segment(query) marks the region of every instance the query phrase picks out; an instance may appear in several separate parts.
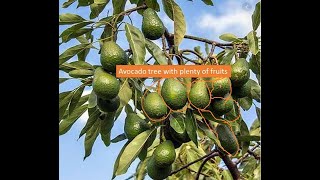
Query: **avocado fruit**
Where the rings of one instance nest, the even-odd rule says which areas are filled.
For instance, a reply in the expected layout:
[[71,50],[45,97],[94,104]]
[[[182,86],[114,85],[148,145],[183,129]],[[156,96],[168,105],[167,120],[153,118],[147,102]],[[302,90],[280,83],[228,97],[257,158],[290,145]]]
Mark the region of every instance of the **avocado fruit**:
[[145,98],[144,97],[143,105],[145,113],[151,118],[155,119],[159,119],[167,115],[168,111],[168,109],[164,101],[159,94],[155,92],[150,92],[152,93],[147,94]]
[[210,91],[211,91],[212,97],[223,97],[228,93],[230,92],[231,86],[231,82],[229,78],[219,78],[213,77],[208,80],[210,81],[207,81],[207,84]]
[[165,28],[161,20],[155,11],[151,8],[147,8],[143,13],[142,26],[142,31],[145,37],[151,40],[155,40],[160,38],[164,33],[165,32]]
[[190,104],[196,108],[203,109],[210,103],[210,97],[207,86],[205,81],[199,80],[200,81],[196,81],[191,87],[189,95],[189,99],[192,104]]
[[183,108],[186,104],[187,100],[187,91],[185,86],[179,81],[172,78],[171,78],[164,80],[161,90],[161,95],[165,102],[171,109],[176,110]]
[[218,135],[218,138],[224,150],[233,155],[239,150],[239,147],[237,139],[232,131],[229,126],[228,126],[224,124],[219,124],[218,126],[217,124],[216,131]]
[[230,98],[224,99],[217,99],[219,98],[213,99],[212,106],[213,112],[219,116],[221,116],[231,111],[233,107],[233,100],[230,96]]
[[149,127],[146,121],[140,118],[137,114],[133,113],[128,113],[126,119],[125,117],[124,132],[129,141],[132,141],[136,136],[145,131],[149,129]]
[[103,68],[108,72],[116,72],[116,65],[124,65],[128,64],[128,57],[124,50],[117,44],[113,41],[105,41],[102,46],[101,49],[101,51],[100,62]]
[[120,104],[120,100],[119,96],[116,96],[115,98],[108,100],[108,99],[106,100],[99,97],[97,99],[97,107],[103,112],[113,112],[117,110],[119,108]]
[[153,153],[154,158],[156,167],[159,167],[163,168],[169,166],[175,161],[176,155],[174,145],[171,140],[166,140],[156,147],[155,151]]
[[243,85],[249,80],[250,74],[249,67],[249,63],[243,58],[239,58],[235,63],[231,65],[231,77],[230,79],[232,83],[232,87],[239,87]]
[[120,89],[120,82],[113,76],[106,72],[100,67],[99,67],[95,69],[92,85],[93,90],[97,96],[103,99],[108,100],[115,98],[118,94]]
[[161,167],[157,167],[156,165],[154,156],[151,156],[151,157],[148,162],[147,167],[147,172],[150,178],[154,179],[155,180],[162,180],[168,177],[171,172],[172,168],[172,165],[162,168]]

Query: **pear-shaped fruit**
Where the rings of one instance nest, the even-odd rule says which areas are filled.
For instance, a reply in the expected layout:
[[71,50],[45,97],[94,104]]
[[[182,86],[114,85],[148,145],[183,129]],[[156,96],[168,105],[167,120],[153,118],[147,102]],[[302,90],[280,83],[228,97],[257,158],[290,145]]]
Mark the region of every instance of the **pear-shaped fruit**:
[[115,42],[111,41],[108,41],[104,42],[101,48],[101,52],[100,61],[103,68],[108,72],[116,72],[116,65],[126,65],[128,62],[128,57],[124,50],[117,44]]
[[249,65],[247,61],[245,59],[241,58],[235,62],[235,63],[231,65],[231,78],[232,86],[235,87],[239,87],[243,85],[248,81],[250,76]]
[[168,109],[164,101],[159,94],[155,92],[150,92],[152,93],[147,94],[145,98],[144,97],[143,105],[145,113],[151,118],[158,119],[163,117],[168,114]]
[[210,103],[210,97],[207,86],[205,81],[196,81],[192,86],[189,95],[189,99],[193,106],[194,106],[197,108],[203,109],[204,108]]
[[149,8],[147,8],[143,13],[142,27],[142,31],[145,37],[149,39],[154,40],[158,39],[164,34],[165,30],[164,26],[161,20],[157,14],[153,9]]
[[171,109],[175,110],[180,109],[184,107],[187,101],[187,94],[186,87],[179,81],[172,78],[170,78],[165,80],[162,86],[161,92],[161,96],[162,96],[165,102]]
[[127,117],[125,119],[124,132],[129,141],[133,140],[136,136],[145,131],[149,129],[149,127],[145,120],[141,119],[137,114],[133,113],[128,113]]
[[223,124],[219,124],[216,128],[216,133],[217,131],[219,142],[220,140],[221,145],[224,149],[226,151],[230,153],[231,154],[235,154],[239,149],[238,143],[237,139],[232,131],[229,126]]
[[155,166],[163,168],[169,166],[175,161],[176,155],[174,145],[170,140],[167,140],[163,142],[158,146],[157,147],[153,153],[153,154],[155,161]]
[[113,76],[106,72],[100,67],[97,67],[95,71],[93,80],[92,84],[93,90],[97,96],[103,99],[108,100],[115,98],[118,94],[120,89],[120,84],[118,80]]
[[154,156],[151,156],[151,157],[148,162],[147,167],[147,172],[150,178],[154,179],[155,180],[162,180],[168,177],[172,169],[172,165],[168,166],[163,168],[159,167],[156,166]]
[[116,96],[115,98],[108,100],[103,99],[98,97],[97,101],[97,105],[100,110],[104,112],[113,112],[117,110],[120,105],[120,100],[119,96]]
[[214,99],[212,104],[212,108],[215,114],[218,114],[216,115],[220,116],[227,113],[232,110],[233,106],[233,101],[231,97],[227,99]]
[[223,97],[228,93],[230,92],[231,84],[231,82],[229,78],[219,78],[213,77],[207,80],[206,79],[208,87],[211,92],[213,98],[214,97]]

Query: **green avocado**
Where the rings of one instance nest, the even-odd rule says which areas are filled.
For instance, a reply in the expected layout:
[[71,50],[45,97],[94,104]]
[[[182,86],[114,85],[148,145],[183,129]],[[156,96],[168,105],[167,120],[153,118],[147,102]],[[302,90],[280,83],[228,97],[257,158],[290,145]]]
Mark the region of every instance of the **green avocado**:
[[154,179],[155,180],[162,180],[168,177],[171,172],[172,168],[172,165],[162,168],[161,167],[157,167],[156,165],[154,156],[151,156],[151,157],[148,162],[147,167],[147,172],[150,178]]
[[155,40],[160,38],[165,31],[165,28],[161,20],[158,16],[156,12],[152,9],[151,8],[147,8],[143,13],[142,28],[141,28],[143,33],[145,37],[151,40]]
[[154,158],[156,166],[159,167],[163,168],[169,166],[175,161],[176,155],[174,145],[171,140],[167,140],[158,145],[157,147],[153,153]]
[[159,119],[167,115],[168,111],[168,109],[164,101],[158,93],[154,92],[147,94],[145,98],[144,99],[143,105],[145,113],[151,118],[158,119]]
[[252,83],[251,81],[253,80],[249,79],[245,84],[239,87],[235,87],[232,89],[233,91],[232,93],[235,97],[240,98],[246,97],[250,95],[251,93],[251,87]]
[[196,81],[192,86],[189,95],[189,99],[193,106],[194,106],[197,108],[203,109],[204,108],[210,103],[210,97],[207,86],[205,81]]
[[220,140],[221,145],[224,149],[225,150],[231,154],[235,154],[238,150],[239,149],[237,140],[233,133],[229,127],[229,126],[223,124],[219,124],[216,128],[216,133],[217,131],[219,142]]
[[213,99],[212,106],[212,107],[214,114],[217,114],[218,116],[222,116],[222,115],[227,113],[231,111],[233,107],[233,100],[230,96],[230,98],[226,100],[227,99]]
[[250,74],[249,68],[249,64],[245,59],[241,58],[235,62],[235,63],[231,65],[231,78],[230,78],[232,83],[232,87],[239,87],[243,85],[249,80]]
[[207,81],[207,84],[210,91],[211,91],[212,97],[223,97],[228,93],[230,92],[231,84],[231,82],[229,78],[217,78],[213,77],[208,80],[210,81]]
[[116,72],[116,65],[126,65],[128,62],[128,57],[124,50],[117,44],[115,42],[111,41],[108,41],[104,42],[101,48],[101,51],[100,62],[103,68],[108,72]]
[[136,136],[145,131],[149,129],[149,127],[145,120],[141,119],[137,114],[133,113],[128,113],[126,118],[125,119],[124,132],[129,141],[132,141]]
[[186,104],[187,100],[187,92],[186,88],[180,81],[170,78],[168,79],[166,79],[163,83],[161,91],[161,95],[166,103],[171,109],[176,110],[183,108]]
[[92,84],[93,90],[97,96],[103,99],[107,99],[109,100],[114,98],[118,95],[120,88],[120,82],[113,76],[104,71],[101,67],[97,67],[94,73],[94,76]]
[[115,98],[108,100],[103,99],[98,97],[97,100],[97,105],[100,110],[104,112],[113,112],[117,110],[120,105],[120,100],[119,96],[116,96]]

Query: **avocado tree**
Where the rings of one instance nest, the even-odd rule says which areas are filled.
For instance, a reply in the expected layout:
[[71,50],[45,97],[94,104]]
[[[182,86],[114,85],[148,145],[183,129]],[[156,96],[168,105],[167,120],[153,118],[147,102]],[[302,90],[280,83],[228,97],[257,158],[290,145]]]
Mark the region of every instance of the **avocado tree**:
[[[170,0],[129,0],[78,0],[78,7],[89,7],[91,11],[87,18],[74,14],[69,13],[59,14],[59,24],[69,27],[60,34],[60,44],[73,40],[77,40],[78,44],[65,50],[59,57],[59,70],[68,73],[69,78],[59,78],[59,85],[71,79],[76,79],[82,82],[80,86],[72,90],[59,93],[59,136],[67,133],[80,116],[87,111],[89,117],[78,138],[84,135],[85,153],[84,159],[90,156],[94,143],[99,135],[107,148],[120,141],[127,141],[114,161],[113,178],[126,172],[134,160],[139,159],[139,164],[131,178],[142,179],[147,175],[153,179],[260,179],[260,108],[255,105],[260,102],[260,39],[256,32],[260,24],[260,1],[256,4],[252,19],[252,30],[244,37],[238,37],[230,33],[220,34],[221,42],[186,34],[186,20],[178,1]],[[116,65],[174,65],[192,64],[199,65],[232,65],[231,78],[219,78],[215,77],[201,78],[170,78],[166,79],[152,78],[116,78]],[[123,133],[111,139],[111,130],[121,113],[125,113],[125,124],[123,128]],[[242,117],[243,111],[249,110],[253,104],[256,109],[257,117],[250,128]],[[161,10],[174,22],[173,32],[169,32],[158,15]],[[205,45],[205,52],[199,46],[182,49],[178,47],[185,38]],[[88,63],[86,58],[91,49],[98,53],[100,58],[95,65]],[[118,43],[120,33],[125,33],[126,41],[130,48],[124,50]],[[100,14],[110,2],[114,10],[105,17]],[[133,12],[142,16],[142,21],[134,24],[130,16]],[[66,0],[62,8],[67,8],[77,0]],[[92,87],[92,92],[87,95],[82,95],[86,86]],[[201,0],[209,6],[213,6],[212,0]],[[125,3],[135,4],[133,8],[125,9]],[[161,40],[161,47],[157,45],[153,40]],[[100,36],[94,37],[93,32],[101,32]],[[147,51],[151,54],[151,58],[146,58]],[[254,75],[255,79],[250,79],[250,72]],[[79,60],[70,62],[74,56]]]

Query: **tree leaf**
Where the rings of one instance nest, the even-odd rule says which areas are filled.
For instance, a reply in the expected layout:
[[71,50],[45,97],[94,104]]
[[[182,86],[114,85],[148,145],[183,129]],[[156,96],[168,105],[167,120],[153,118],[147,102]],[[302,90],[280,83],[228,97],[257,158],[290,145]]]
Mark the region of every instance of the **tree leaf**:
[[225,55],[222,59],[220,63],[222,65],[230,65],[233,57],[234,57],[235,53],[236,53],[236,49],[231,49],[233,50],[228,49],[226,50],[224,51],[226,51]]
[[223,176],[223,180],[233,180],[233,178],[229,170],[223,170],[221,174]]
[[85,105],[87,104],[83,105],[75,109],[72,114],[70,114],[67,118],[62,120],[59,125],[59,135],[62,135],[66,133],[72,126],[75,122],[87,109],[87,105]]
[[253,173],[253,172],[256,167],[257,166],[256,161],[254,157],[250,156],[251,157],[247,158],[247,160],[243,162],[243,168],[242,173],[245,174],[249,174]]
[[[120,13],[124,11],[126,2],[128,1],[126,0],[112,0],[113,8],[113,15],[119,14]],[[123,20],[124,16],[122,16],[118,18],[118,22]]]
[[173,114],[171,119],[170,120],[170,125],[177,133],[182,134],[185,130],[185,126],[183,117],[181,117],[181,116],[177,114]]
[[68,110],[69,115],[72,114],[73,111],[77,105],[81,97],[85,87],[86,86],[82,85],[78,88],[77,88],[73,94],[73,96],[70,102]]
[[97,104],[97,97],[94,91],[92,90],[89,96],[88,102],[89,100],[88,104],[88,108],[92,108],[96,106]]
[[261,109],[258,107],[256,107],[256,113],[259,121],[261,121],[260,116],[261,118]]
[[242,109],[246,111],[249,110],[252,105],[252,98],[248,97],[243,97],[245,98],[238,98],[238,102],[239,104],[242,108]]
[[77,0],[69,0],[65,2],[64,2],[62,6],[62,8],[67,8],[68,7],[76,1]]
[[125,25],[126,36],[133,54],[133,56],[132,58],[135,65],[142,65],[145,63],[144,60],[146,53],[145,44],[145,40],[144,36],[141,31],[137,28],[127,23]]
[[128,81],[126,81],[121,85],[118,95],[120,99],[120,103],[119,107],[116,112],[116,116],[115,119],[117,119],[121,112],[124,106],[127,105],[132,96],[132,89],[131,89],[129,84]]
[[260,17],[261,11],[260,13],[261,5],[260,1],[256,4],[255,9],[252,15],[252,24],[253,30],[257,30],[258,26],[259,28],[260,22]]
[[258,39],[256,35],[256,32],[255,31],[251,31],[247,36],[248,41],[249,49],[252,53],[254,55],[256,55],[259,51],[258,43]]
[[221,147],[221,144],[219,140],[216,136],[206,125],[206,124],[199,121],[197,121],[199,129],[200,128],[203,132],[204,130],[204,132],[207,136],[208,137],[218,146]]
[[66,42],[68,42],[70,39],[75,38],[84,34],[90,31],[91,30],[92,32],[92,29],[88,28],[80,29],[88,25],[94,23],[92,22],[80,22],[68,28],[61,33],[59,37],[61,38],[63,43]]
[[100,129],[100,125],[101,121],[99,119],[97,122],[96,120],[92,127],[88,130],[85,136],[85,140],[84,144],[85,150],[85,155],[83,160],[84,160],[89,156],[91,155],[93,145],[96,139],[99,134]]
[[261,60],[260,51],[256,54],[258,55],[252,55],[250,59],[249,60],[249,66],[253,73],[258,74],[260,74],[261,62]]
[[89,116],[89,117],[84,127],[81,131],[78,138],[79,139],[93,126],[98,119],[101,113],[99,109],[96,108],[95,111],[91,112],[91,114],[88,110]]
[[124,140],[127,139],[126,135],[123,133],[117,136],[113,139],[111,141],[112,143],[116,143]]
[[160,7],[158,3],[157,4],[157,0],[145,0],[146,5],[150,8],[154,9],[154,10],[159,12],[160,11]]
[[106,113],[105,117],[102,121],[101,124],[101,128],[100,132],[102,141],[103,141],[107,148],[110,144],[110,142],[111,130],[114,124],[114,122],[115,112],[108,112],[110,113]]
[[116,173],[116,175],[120,175],[126,173],[127,171],[127,170],[131,164],[136,158],[142,149],[144,145],[148,139],[155,129],[151,129],[153,130],[147,130],[141,133],[137,136],[128,144],[123,152],[119,161],[119,164]]
[[94,0],[78,0],[78,4],[77,8],[80,7],[84,6],[88,6],[93,3],[94,3]]
[[128,113],[133,113],[134,112],[131,106],[129,105],[131,104],[127,104],[125,107],[125,111],[128,115]]
[[59,120],[61,120],[67,108],[68,107],[73,96],[74,91],[71,92],[67,94],[68,93],[66,93],[60,96],[63,96],[65,95],[66,96],[62,98],[60,97],[59,98]]
[[72,47],[63,52],[59,57],[59,66],[70,59],[71,58],[77,54],[83,51],[84,49],[89,48],[91,47],[91,43],[87,44],[80,44]]
[[135,177],[136,180],[144,180],[147,172],[146,168],[148,163],[149,158],[146,158],[146,159],[140,162],[138,166],[136,171],[137,173]]
[[114,18],[114,16],[110,16],[100,19],[96,24],[95,22],[95,27],[99,27],[103,25],[107,25],[107,24],[111,23],[111,22]]
[[146,47],[149,52],[155,59],[160,65],[168,65],[168,63],[165,55],[164,54],[164,53],[156,44],[151,41],[147,39],[145,39],[145,41]]
[[104,9],[109,2],[111,0],[94,0],[94,3],[90,5],[91,12],[90,15],[90,19],[93,19],[99,16],[99,15]]
[[238,141],[248,142],[253,141],[260,141],[260,136],[253,136],[248,135],[244,136],[237,136]]
[[120,159],[124,151],[129,143],[129,141],[127,141],[125,145],[124,145],[120,151],[114,164],[113,173],[112,179],[114,179],[116,177],[116,173],[118,168]]
[[168,17],[172,20],[174,20],[173,15],[173,9],[171,4],[171,0],[162,0],[162,2],[164,10]]
[[212,0],[201,0],[207,5],[213,6],[213,4]]
[[[257,119],[255,119],[250,128],[250,132],[256,129],[260,127],[260,121],[257,117]],[[251,134],[252,133],[250,133],[250,134]]]
[[66,92],[61,92],[59,95],[59,104],[61,100],[65,98],[68,94],[72,92],[73,91],[64,91]]
[[61,84],[70,79],[73,79],[71,78],[59,78],[59,84]]
[[80,16],[76,14],[66,13],[62,14],[60,14],[59,17],[59,25],[62,25],[73,24],[85,21],[85,19]]
[[209,55],[210,52],[208,43],[205,43],[205,50],[207,55]]
[[68,69],[68,70],[79,69],[89,69],[93,70],[95,68],[92,65],[84,61],[75,61],[68,63],[64,63],[58,68],[63,68],[61,67]]
[[185,123],[187,133],[190,138],[195,144],[198,148],[197,133],[197,128],[196,121],[193,115],[192,110],[188,108],[186,112],[186,116]]
[[172,19],[174,22],[174,44],[176,48],[177,48],[184,38],[184,36],[186,32],[186,24],[185,20],[184,15],[180,7],[172,0],[166,0],[167,6],[172,9]]
[[240,39],[238,39],[234,34],[228,33],[226,33],[221,35],[218,37],[222,40],[229,42],[240,41]]
[[[240,120],[240,135],[242,136],[246,136],[250,135],[250,133],[246,123],[245,122],[241,117]],[[251,142],[242,142],[241,141],[240,146],[241,144],[242,154],[246,153],[249,147],[250,143]]]
[[255,170],[253,172],[253,176],[254,174],[253,180],[261,180],[261,163],[259,163],[259,164]]

